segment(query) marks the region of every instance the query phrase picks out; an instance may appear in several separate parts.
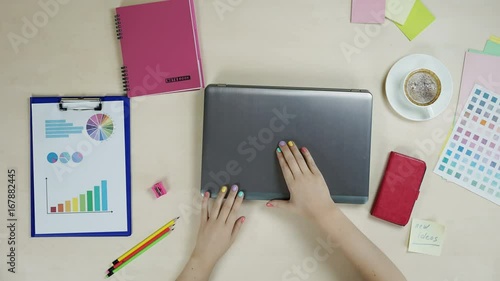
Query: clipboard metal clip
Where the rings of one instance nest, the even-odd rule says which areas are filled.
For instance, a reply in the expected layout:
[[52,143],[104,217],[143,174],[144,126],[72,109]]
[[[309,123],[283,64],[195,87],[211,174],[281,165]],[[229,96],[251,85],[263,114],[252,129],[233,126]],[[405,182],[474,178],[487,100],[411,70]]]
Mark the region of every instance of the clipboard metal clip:
[[101,111],[102,109],[102,102],[100,98],[62,98],[59,103],[59,109],[62,111],[74,110],[79,111],[90,110],[97,111]]

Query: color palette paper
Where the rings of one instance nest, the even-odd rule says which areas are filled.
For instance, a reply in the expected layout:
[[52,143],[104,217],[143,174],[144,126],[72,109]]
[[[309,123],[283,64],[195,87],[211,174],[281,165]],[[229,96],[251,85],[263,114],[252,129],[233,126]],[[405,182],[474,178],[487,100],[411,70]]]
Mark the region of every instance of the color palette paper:
[[434,170],[434,172],[447,180],[451,181],[499,205],[500,203],[500,95],[486,89],[476,84],[472,91],[445,147]]
[[398,24],[403,25],[405,24],[409,15],[415,4],[416,0],[387,0],[386,9],[386,18],[387,18]]
[[467,52],[465,58],[464,67],[463,69],[459,100],[457,107],[456,119],[461,112],[475,84],[479,84],[484,87],[496,93],[500,93],[500,57],[482,54]]
[[416,1],[404,25],[396,23],[396,25],[405,35],[410,41],[417,37],[420,33],[428,27],[435,19],[435,17],[420,0],[416,0]]
[[383,23],[385,19],[386,0],[352,0],[351,21],[353,23]]
[[436,256],[441,256],[442,246],[444,241],[445,227],[438,223],[430,221],[417,219],[413,219],[412,224],[408,248],[408,252],[412,252],[426,254]]

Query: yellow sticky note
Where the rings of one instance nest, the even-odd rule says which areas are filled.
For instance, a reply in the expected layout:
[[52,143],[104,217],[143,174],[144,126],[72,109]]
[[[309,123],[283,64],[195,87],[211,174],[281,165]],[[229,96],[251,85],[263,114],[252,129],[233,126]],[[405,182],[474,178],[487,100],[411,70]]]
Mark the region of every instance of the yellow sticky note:
[[395,23],[398,28],[403,32],[410,41],[417,37],[417,36],[435,20],[435,17],[420,0],[416,0],[416,1],[404,25],[402,25]]
[[426,254],[436,256],[440,256],[441,254],[445,231],[445,227],[440,224],[435,222],[417,219],[413,219],[411,229],[409,242],[408,251],[411,252]]
[[498,44],[500,44],[500,37],[492,35],[493,36],[490,36],[489,40],[490,40]]

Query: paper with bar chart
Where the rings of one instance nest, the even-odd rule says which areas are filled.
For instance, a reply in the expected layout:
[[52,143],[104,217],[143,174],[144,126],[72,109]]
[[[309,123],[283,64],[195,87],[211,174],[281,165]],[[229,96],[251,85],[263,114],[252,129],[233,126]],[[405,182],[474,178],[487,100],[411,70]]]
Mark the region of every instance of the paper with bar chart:
[[128,159],[128,123],[124,100],[102,101],[102,110],[60,110],[58,103],[47,102],[44,98],[33,98],[31,107],[32,117],[32,160],[33,170],[32,175],[33,201],[32,236],[41,236],[130,235],[130,206]]

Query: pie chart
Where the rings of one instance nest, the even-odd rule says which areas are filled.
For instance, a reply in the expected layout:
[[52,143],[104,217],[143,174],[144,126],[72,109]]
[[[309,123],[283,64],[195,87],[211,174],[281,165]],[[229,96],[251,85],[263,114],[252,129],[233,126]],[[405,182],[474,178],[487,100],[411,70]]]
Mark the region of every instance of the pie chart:
[[79,152],[75,152],[74,154],[73,152],[72,158],[73,162],[78,163],[80,163],[83,159],[83,155]]
[[59,158],[60,162],[65,164],[69,162],[71,159],[71,157],[69,153],[67,152],[62,152],[59,156]]
[[104,141],[108,139],[112,135],[114,127],[113,121],[108,115],[104,114],[96,114],[91,116],[88,121],[86,125],[86,130],[89,136],[93,139],[99,141]]
[[47,161],[50,163],[56,163],[58,160],[58,155],[56,153],[52,152],[48,154],[47,157]]

